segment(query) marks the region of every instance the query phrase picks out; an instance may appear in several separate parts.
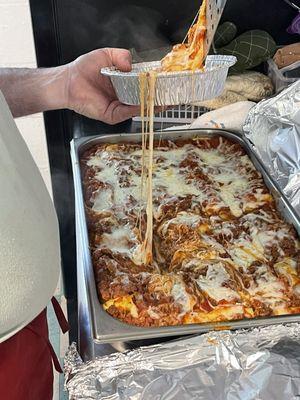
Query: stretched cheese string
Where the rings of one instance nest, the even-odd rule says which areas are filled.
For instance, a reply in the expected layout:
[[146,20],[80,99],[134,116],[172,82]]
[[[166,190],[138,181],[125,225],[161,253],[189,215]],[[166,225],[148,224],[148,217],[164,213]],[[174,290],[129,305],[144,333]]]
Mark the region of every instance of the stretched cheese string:
[[144,187],[145,169],[145,152],[146,148],[145,127],[145,98],[147,79],[146,73],[142,73],[139,75],[140,93],[140,103],[141,111],[142,133],[142,155],[141,176],[141,180],[140,199],[139,222],[139,231],[141,239],[142,241],[142,218],[143,196]]
[[198,9],[198,10],[194,18],[194,19],[191,24],[188,31],[187,32],[182,42],[183,45],[185,43],[187,38],[188,38],[189,33],[191,29],[196,22],[198,18],[200,11],[200,9]]
[[147,226],[145,240],[145,258],[146,264],[152,262],[153,230],[153,187],[152,183],[153,167],[153,156],[154,134],[154,102],[155,92],[156,74],[153,70],[149,74],[149,138],[149,147],[148,172],[147,203],[147,207],[146,211],[147,217]]
[[[144,177],[146,169],[144,165],[145,163],[145,154],[147,146],[147,136],[149,136],[147,178],[147,201],[146,212],[147,220],[145,236],[141,246],[141,262],[146,265],[150,264],[153,259],[152,251],[153,243],[153,194],[152,185],[153,163],[154,128],[154,103],[155,95],[156,73],[155,71],[150,71],[146,76],[148,86],[147,107],[147,117],[148,123],[146,127],[146,132],[142,132],[142,174],[141,181],[144,181]],[[142,120],[145,118],[144,114],[141,109]],[[141,89],[140,95],[142,95],[142,91]],[[145,78],[141,77],[142,81]]]
[[[153,195],[152,184],[153,162],[153,153],[154,131],[153,127],[154,113],[154,104],[156,80],[156,73],[154,70],[147,73],[141,73],[139,77],[140,87],[140,98],[142,126],[142,160],[141,183],[141,208],[143,203],[143,193],[145,176],[147,171],[147,184],[146,197],[147,201],[146,212],[147,220],[145,237],[143,239],[142,230],[142,209],[140,208],[139,221],[139,229],[142,242],[140,250],[140,262],[146,265],[152,262],[153,258],[152,252],[153,242]],[[188,43],[174,46],[173,49],[161,62],[163,71],[167,71],[190,70],[194,71],[202,67],[205,55],[204,46],[206,34],[206,6],[207,0],[203,0],[202,4],[188,32],[184,41],[188,38]],[[145,156],[147,148],[147,136],[149,136],[148,157],[148,168],[145,167]],[[146,85],[148,92],[146,108],[147,111],[145,120],[145,93]]]

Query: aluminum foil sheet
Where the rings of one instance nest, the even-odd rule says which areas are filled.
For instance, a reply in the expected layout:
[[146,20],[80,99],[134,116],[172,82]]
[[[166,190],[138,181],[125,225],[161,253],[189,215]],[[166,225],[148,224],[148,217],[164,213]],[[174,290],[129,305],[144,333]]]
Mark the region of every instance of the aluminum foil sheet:
[[254,145],[256,151],[262,160],[272,176],[279,185],[298,214],[300,215],[300,79],[275,97],[261,102],[251,109],[244,127],[245,134]]
[[199,336],[163,344],[140,348],[126,353],[117,353],[84,363],[80,359],[74,344],[69,348],[65,360],[66,387],[69,392],[70,400],[191,400],[290,400],[300,398],[300,324],[290,324],[259,328],[235,332],[213,332]]
[[[229,68],[236,63],[236,57],[232,56],[213,55],[207,57],[204,71],[197,71],[193,73],[189,71],[178,72],[160,73],[157,76],[155,98],[155,105],[162,106],[167,106],[184,104],[211,99],[220,95],[223,91]],[[118,98],[123,104],[136,105],[140,104],[140,96],[139,73],[160,67],[160,62],[133,63],[132,72],[121,72],[113,67],[109,68],[103,68],[100,72],[104,75],[109,76],[116,92]]]

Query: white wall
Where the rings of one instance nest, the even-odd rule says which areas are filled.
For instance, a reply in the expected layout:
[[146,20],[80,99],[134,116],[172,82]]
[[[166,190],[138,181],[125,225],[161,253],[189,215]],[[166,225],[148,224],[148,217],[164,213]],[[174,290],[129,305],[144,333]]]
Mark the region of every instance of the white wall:
[[[36,67],[36,60],[30,13],[29,0],[0,0],[0,67]],[[43,118],[42,114],[36,114],[32,116],[16,119],[16,122],[39,168],[48,188],[51,194],[51,184],[47,151]]]

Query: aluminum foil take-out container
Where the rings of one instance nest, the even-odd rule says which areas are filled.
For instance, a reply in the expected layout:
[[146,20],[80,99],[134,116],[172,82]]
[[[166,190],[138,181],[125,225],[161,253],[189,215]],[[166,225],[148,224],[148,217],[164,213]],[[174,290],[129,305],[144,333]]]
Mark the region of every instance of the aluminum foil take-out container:
[[[206,58],[204,70],[192,72],[191,71],[173,72],[158,72],[157,77],[154,104],[158,106],[168,106],[186,104],[212,99],[220,95],[223,91],[229,68],[235,64],[237,60],[235,56],[211,55]],[[116,92],[118,98],[122,103],[130,105],[140,105],[140,92],[139,73],[146,72],[160,67],[160,61],[154,62],[150,62],[133,64],[132,71],[128,72],[122,72],[113,67],[109,67],[101,69],[102,74],[109,77]]]

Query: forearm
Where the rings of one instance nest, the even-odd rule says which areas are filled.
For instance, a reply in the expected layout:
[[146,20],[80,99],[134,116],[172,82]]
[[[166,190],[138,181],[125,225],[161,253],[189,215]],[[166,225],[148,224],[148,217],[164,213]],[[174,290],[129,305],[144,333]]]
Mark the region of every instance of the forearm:
[[27,115],[50,110],[67,108],[68,102],[68,98],[66,81],[68,83],[68,69],[65,65],[61,67],[41,69],[19,68],[0,68],[0,88],[9,106],[14,117],[19,117]]

